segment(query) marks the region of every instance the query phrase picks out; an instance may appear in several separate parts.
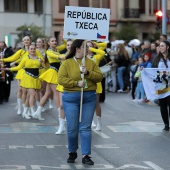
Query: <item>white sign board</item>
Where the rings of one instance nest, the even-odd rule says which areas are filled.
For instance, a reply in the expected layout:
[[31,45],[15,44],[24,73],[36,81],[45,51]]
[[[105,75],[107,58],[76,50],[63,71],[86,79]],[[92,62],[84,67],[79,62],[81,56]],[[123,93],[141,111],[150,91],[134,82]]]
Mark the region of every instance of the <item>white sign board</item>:
[[70,6],[66,6],[65,9],[64,28],[64,39],[75,39],[94,40],[108,40],[109,29],[110,15],[110,9],[100,8],[77,7]]

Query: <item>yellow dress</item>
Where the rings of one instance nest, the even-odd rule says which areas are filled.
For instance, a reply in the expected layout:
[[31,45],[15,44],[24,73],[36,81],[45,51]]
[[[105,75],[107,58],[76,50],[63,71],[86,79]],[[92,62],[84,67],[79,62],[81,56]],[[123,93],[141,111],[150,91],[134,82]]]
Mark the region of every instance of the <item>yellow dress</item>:
[[60,61],[58,57],[61,56],[59,57],[63,56],[64,57],[63,55],[59,53],[61,51],[65,49],[66,47],[67,41],[65,40],[63,40],[63,44],[59,46],[56,47],[56,51],[58,52],[52,51],[54,50],[48,49],[46,52],[47,56],[50,66],[49,68],[48,66],[45,72],[42,71],[40,74],[40,77],[39,77],[41,81],[47,81],[45,82],[52,84],[56,84],[57,86],[58,82],[58,70],[60,65]]
[[[50,66],[48,66],[43,63],[41,63],[39,70],[39,75],[41,75],[45,72],[46,72],[49,67]],[[40,55],[42,59],[43,58],[44,61],[45,55],[45,50],[41,52],[37,49],[37,54],[39,57]]]
[[28,57],[25,57],[20,63],[17,67],[10,68],[10,71],[16,71],[22,69],[24,66],[25,70],[22,77],[20,82],[20,86],[28,89],[40,89],[41,87],[41,83],[38,77],[39,75],[39,73],[40,61],[38,57],[36,59],[32,59]]
[[[100,61],[101,61],[105,54],[105,53],[102,48],[102,51],[99,47],[99,49],[97,49],[90,47],[90,52],[91,50],[94,54],[95,53],[95,55],[93,55],[91,59],[98,65],[99,65]],[[102,86],[101,82],[99,83],[97,83],[97,87],[96,92],[97,94],[101,94],[102,92]]]
[[58,51],[56,52],[50,49],[49,48],[46,52],[47,56],[50,66],[50,68],[39,77],[41,81],[44,81],[50,84],[54,84],[57,85],[58,83],[58,72],[60,65],[60,61],[59,56],[61,57],[63,56],[64,58],[64,55],[59,53]]
[[48,68],[40,66],[39,73],[39,75],[41,75],[48,70]]
[[[14,54],[11,56],[2,60],[5,62],[14,62],[15,60],[15,63],[20,63],[24,58],[28,58],[28,51],[26,51],[25,49],[21,49],[19,50]],[[19,69],[15,77],[15,79],[20,80],[21,80],[25,72],[24,68],[20,68],[22,69]],[[38,56],[38,58],[43,60],[42,56],[38,53],[38,50],[36,50],[36,56]]]
[[16,73],[15,79],[20,80],[21,80],[25,72],[25,71],[22,67],[19,71],[18,69],[17,75]]

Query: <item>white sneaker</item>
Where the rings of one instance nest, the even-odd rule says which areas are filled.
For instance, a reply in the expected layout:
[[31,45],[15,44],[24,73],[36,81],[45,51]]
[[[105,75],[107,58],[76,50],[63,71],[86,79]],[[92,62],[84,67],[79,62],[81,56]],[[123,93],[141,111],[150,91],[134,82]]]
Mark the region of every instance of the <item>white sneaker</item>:
[[140,100],[139,98],[138,103],[141,104],[145,103],[145,100],[141,99]]
[[116,92],[122,93],[123,91],[124,90],[120,89]]
[[137,99],[133,99],[132,102],[137,103],[138,103],[139,100]]

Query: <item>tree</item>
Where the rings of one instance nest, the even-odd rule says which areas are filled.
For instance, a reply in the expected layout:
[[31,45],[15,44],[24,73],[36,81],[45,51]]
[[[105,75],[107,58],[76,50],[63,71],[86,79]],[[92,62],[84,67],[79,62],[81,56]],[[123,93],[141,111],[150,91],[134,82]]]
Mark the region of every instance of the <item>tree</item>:
[[33,42],[36,42],[37,38],[41,37],[42,38],[47,38],[47,36],[42,33],[42,28],[35,25],[34,24],[28,25],[24,24],[26,25],[23,25],[17,28],[16,30],[19,31],[18,36],[18,42],[21,42],[23,37],[23,36],[27,34],[28,35],[30,34],[31,37]]
[[127,25],[123,26],[120,30],[116,32],[116,38],[119,39],[130,41],[131,40],[137,38],[137,33],[136,29],[133,24],[129,23]]

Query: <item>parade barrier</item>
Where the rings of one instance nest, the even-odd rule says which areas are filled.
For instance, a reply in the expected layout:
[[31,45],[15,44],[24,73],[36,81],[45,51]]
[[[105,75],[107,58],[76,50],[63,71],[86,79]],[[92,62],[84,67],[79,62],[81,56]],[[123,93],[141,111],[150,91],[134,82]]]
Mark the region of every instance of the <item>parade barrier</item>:
[[102,72],[104,77],[108,77],[109,76],[111,71],[111,67],[109,66],[102,66],[104,67],[100,67],[100,68]]

